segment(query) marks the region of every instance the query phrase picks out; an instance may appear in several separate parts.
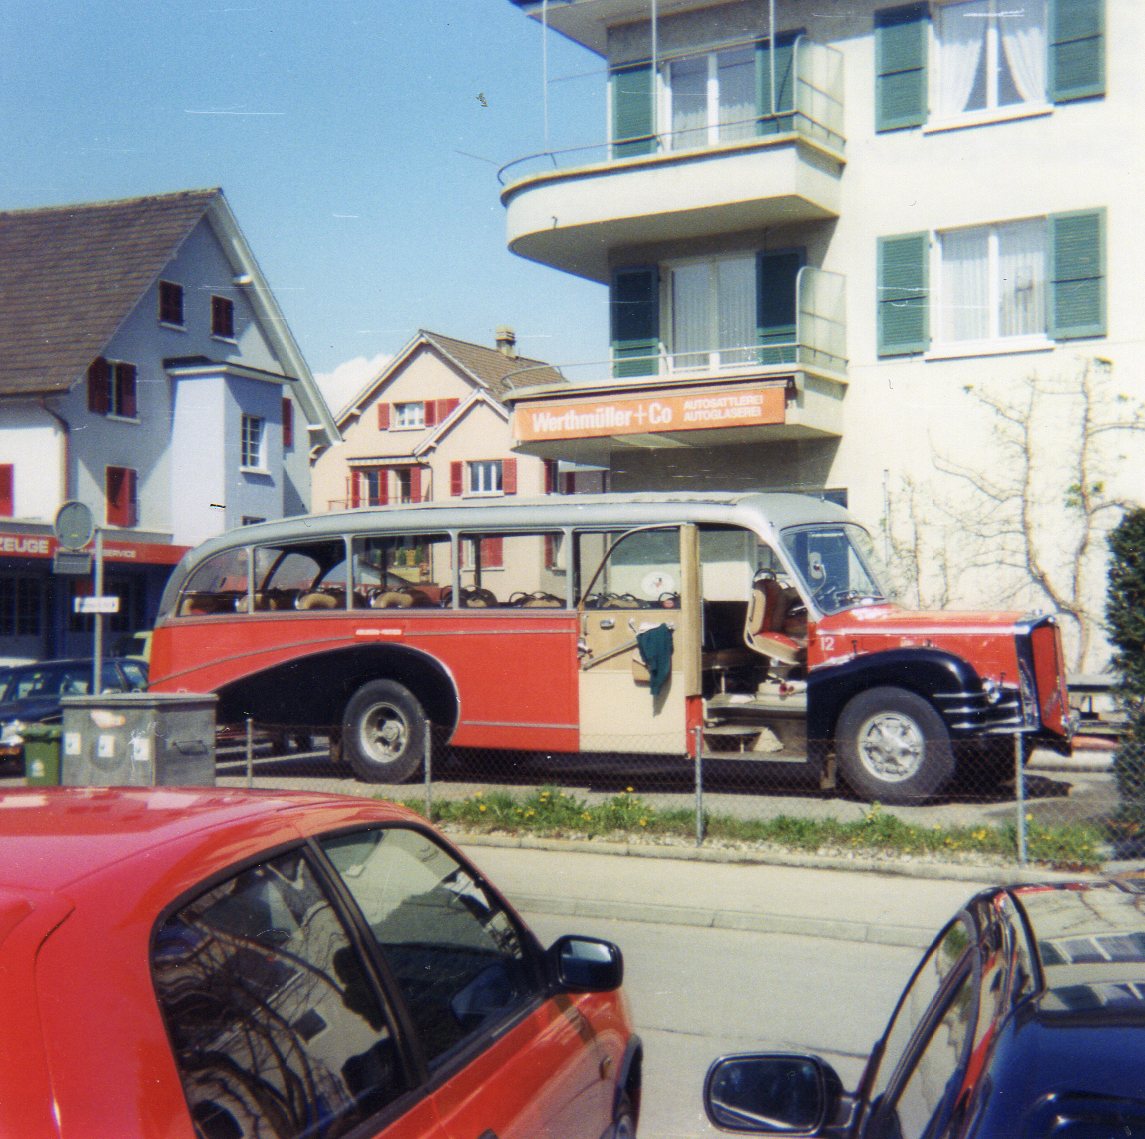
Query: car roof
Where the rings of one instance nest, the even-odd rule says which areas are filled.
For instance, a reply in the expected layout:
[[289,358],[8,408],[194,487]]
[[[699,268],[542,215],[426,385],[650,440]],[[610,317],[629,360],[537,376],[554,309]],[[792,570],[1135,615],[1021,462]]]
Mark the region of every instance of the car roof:
[[353,797],[307,792],[278,792],[217,788],[159,788],[45,787],[0,791],[0,888],[32,898],[57,891],[74,897],[80,884],[137,859],[146,859],[146,881],[155,881],[180,868],[192,850],[201,863],[203,878],[227,863],[225,859],[240,860],[246,851],[243,841],[256,829],[259,850],[296,839],[306,827],[307,813],[318,813],[332,830],[339,820],[408,821],[417,817],[397,805]]
[[1029,921],[1043,977],[1043,990],[1039,1000],[1040,1010],[1045,1014],[1079,1012],[1093,1014],[1105,1010],[1120,1016],[1131,1010],[1140,1015],[1145,1025],[1145,917],[1142,894],[1128,883],[1115,881],[1019,888],[1013,891]]

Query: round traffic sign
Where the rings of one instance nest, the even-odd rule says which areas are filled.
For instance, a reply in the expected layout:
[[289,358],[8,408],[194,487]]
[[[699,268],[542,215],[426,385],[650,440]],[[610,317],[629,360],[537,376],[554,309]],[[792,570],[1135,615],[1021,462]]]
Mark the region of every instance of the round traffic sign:
[[70,550],[78,550],[86,546],[93,536],[94,528],[92,511],[87,505],[79,501],[72,500],[64,503],[57,511],[54,522],[55,535],[61,546]]

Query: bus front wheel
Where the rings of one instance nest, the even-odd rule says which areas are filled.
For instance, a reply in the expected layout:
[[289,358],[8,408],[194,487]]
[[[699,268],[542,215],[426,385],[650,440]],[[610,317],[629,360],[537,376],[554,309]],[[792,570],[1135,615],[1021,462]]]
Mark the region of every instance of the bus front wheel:
[[916,694],[897,687],[880,687],[857,694],[844,708],[835,731],[840,772],[851,789],[869,800],[895,805],[918,802],[934,795],[949,782],[954,771],[954,758],[946,725],[930,703]]
[[360,687],[346,706],[342,728],[343,752],[355,774],[362,782],[402,784],[419,770],[424,758],[426,717],[419,701],[403,685],[387,680],[375,680]]

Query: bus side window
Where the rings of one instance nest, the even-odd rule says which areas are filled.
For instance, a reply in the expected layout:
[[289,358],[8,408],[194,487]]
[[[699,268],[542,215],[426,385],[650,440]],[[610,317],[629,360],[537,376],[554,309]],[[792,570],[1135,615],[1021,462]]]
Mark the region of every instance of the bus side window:
[[346,571],[344,543],[339,539],[326,541],[257,548],[255,552],[255,589],[253,600],[255,611],[269,611],[287,609],[312,610],[343,609],[346,604]]
[[567,604],[567,575],[564,569],[561,532],[549,532],[465,534],[461,540],[461,606],[467,608],[501,607],[522,608],[564,608]]
[[237,548],[222,552],[209,559],[194,570],[185,583],[176,611],[180,617],[237,612],[248,593],[248,552],[246,548]]
[[448,534],[416,534],[368,535],[353,539],[351,573],[351,603],[353,608],[410,609],[438,608],[448,600],[452,575],[451,543]]

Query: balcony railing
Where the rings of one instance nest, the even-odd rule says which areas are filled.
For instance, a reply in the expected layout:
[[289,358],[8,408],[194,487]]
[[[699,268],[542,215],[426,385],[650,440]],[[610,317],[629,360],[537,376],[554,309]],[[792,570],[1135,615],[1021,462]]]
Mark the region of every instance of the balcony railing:
[[795,42],[793,56],[793,106],[719,125],[716,142],[696,142],[697,129],[673,132],[668,124],[651,134],[574,147],[554,149],[516,159],[498,170],[499,183],[504,187],[544,173],[632,159],[755,143],[771,145],[792,135],[817,142],[841,156],[844,150],[843,55],[838,50],[800,36]]
[[503,380],[511,389],[518,390],[550,382],[554,371],[569,385],[594,386],[652,377],[686,380],[811,368],[841,377],[846,373],[845,276],[812,267],[801,268],[796,280],[796,322],[793,336],[754,344],[701,347],[689,346],[686,351],[675,351],[667,344],[655,352],[573,364],[528,366],[509,373]]

